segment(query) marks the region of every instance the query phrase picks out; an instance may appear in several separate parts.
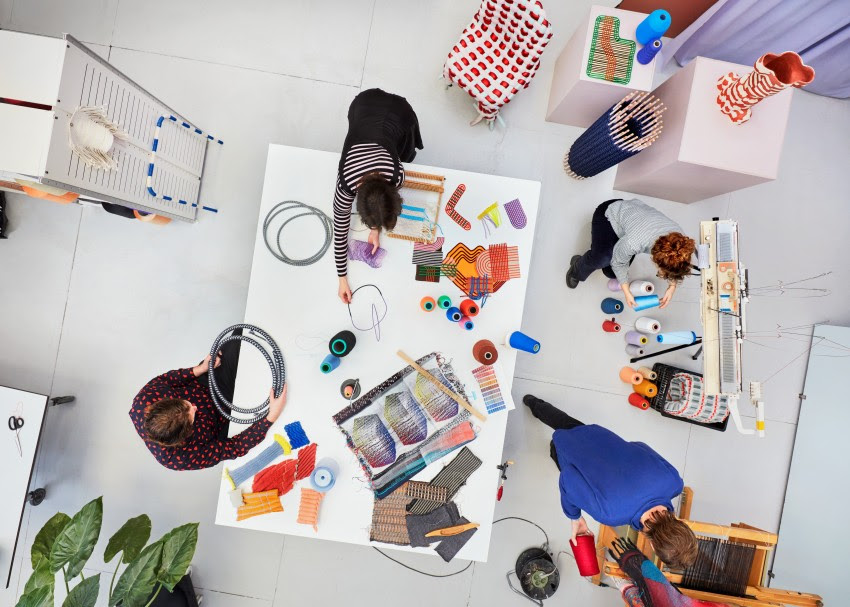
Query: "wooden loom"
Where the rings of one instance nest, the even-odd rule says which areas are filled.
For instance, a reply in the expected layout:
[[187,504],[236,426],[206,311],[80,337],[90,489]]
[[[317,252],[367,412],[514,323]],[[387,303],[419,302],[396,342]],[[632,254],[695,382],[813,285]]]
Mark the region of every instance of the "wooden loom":
[[[690,589],[679,586],[683,578],[682,574],[665,571],[664,565],[655,554],[647,537],[629,528],[632,533],[638,533],[634,543],[646,556],[662,570],[666,578],[684,594],[697,600],[710,601],[741,607],[779,607],[783,606],[808,607],[823,607],[823,600],[819,595],[772,588],[763,586],[767,571],[768,559],[778,540],[778,535],[741,523],[725,526],[699,522],[689,520],[693,498],[693,490],[686,486],[681,496],[678,516],[696,535],[722,538],[734,543],[744,543],[756,546],[756,551],[748,577],[745,598],[717,593]],[[607,560],[607,549],[619,535],[617,529],[601,524],[596,546],[597,557],[601,573],[592,578],[593,584],[602,585],[602,574],[614,577],[629,579],[616,562]]]
[[432,225],[427,225],[423,222],[408,220],[400,217],[394,229],[387,231],[387,236],[400,239],[430,244],[437,240],[437,230],[436,226],[442,201],[444,190],[445,177],[438,175],[409,170],[405,170],[405,179],[400,189],[407,189],[432,192],[437,193],[437,198],[433,218],[428,218]]

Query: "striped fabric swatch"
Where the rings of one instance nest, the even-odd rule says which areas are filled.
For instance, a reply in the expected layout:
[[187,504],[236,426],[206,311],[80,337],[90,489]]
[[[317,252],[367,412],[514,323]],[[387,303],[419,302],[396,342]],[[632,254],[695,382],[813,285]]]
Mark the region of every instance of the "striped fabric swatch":
[[482,365],[472,370],[472,373],[479,385],[485,402],[487,413],[490,414],[503,410],[506,408],[495,372],[492,365]]
[[237,508],[237,521],[272,512],[282,512],[283,508],[279,498],[277,490],[272,490],[263,492],[243,494],[244,504]]
[[254,478],[252,485],[252,489],[254,493],[258,493],[268,491],[273,489],[277,491],[279,495],[283,495],[289,492],[293,488],[296,478],[296,460],[292,459],[288,459],[268,467],[257,473]]
[[[450,500],[465,483],[472,473],[482,465],[482,461],[472,453],[468,447],[464,447],[452,461],[446,465],[428,484],[446,488],[446,501]],[[412,514],[426,514],[435,508],[430,500],[420,500],[416,499],[409,505],[408,512]]]
[[437,237],[433,243],[428,243],[414,242],[414,251],[436,251],[441,250],[444,242],[444,237]]
[[439,266],[441,263],[443,258],[442,249],[439,249],[431,251],[423,251],[414,249],[412,256],[412,263],[416,265],[435,266]]
[[426,282],[439,283],[441,274],[440,267],[438,266],[416,265],[415,281]]
[[407,494],[406,489],[408,483],[404,483],[392,493],[381,499],[376,496],[374,501],[369,540],[399,545],[406,545],[410,544],[405,518],[407,514],[406,506],[410,503],[411,499]]

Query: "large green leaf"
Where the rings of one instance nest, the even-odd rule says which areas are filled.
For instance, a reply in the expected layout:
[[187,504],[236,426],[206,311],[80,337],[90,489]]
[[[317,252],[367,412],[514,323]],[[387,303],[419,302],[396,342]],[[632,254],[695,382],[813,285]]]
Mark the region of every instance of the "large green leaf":
[[108,564],[119,552],[124,551],[122,559],[126,562],[130,562],[137,557],[148,541],[151,533],[151,519],[145,514],[130,519],[110,538],[104,554],[104,559]]
[[141,607],[146,604],[157,583],[156,578],[161,559],[163,546],[160,540],[146,547],[129,565],[122,574],[117,583],[108,603],[109,607],[113,607],[120,602],[123,607]]
[[103,508],[101,496],[85,505],[72,519],[60,533],[53,544],[49,557],[52,570],[56,572],[66,565],[65,579],[70,580],[79,575],[92,552],[99,537],[102,521]]
[[55,574],[51,571],[49,561],[43,558],[38,563],[30,577],[27,581],[24,590],[25,594],[32,590],[46,586],[53,588],[55,584]]
[[17,602],[16,607],[53,607],[53,587],[43,586],[42,587],[34,589],[29,592],[24,593]]
[[189,523],[173,529],[160,540],[163,544],[163,549],[161,565],[157,574],[157,581],[161,583],[170,593],[184,575],[191,562],[195,551],[198,538],[198,523]]
[[55,540],[59,534],[67,525],[72,520],[66,513],[59,512],[46,522],[36,536],[31,551],[31,555],[32,567],[35,569],[38,565],[39,561],[43,559],[49,559],[50,553]]
[[100,586],[100,573],[82,581],[74,587],[63,602],[62,607],[94,607],[96,603]]

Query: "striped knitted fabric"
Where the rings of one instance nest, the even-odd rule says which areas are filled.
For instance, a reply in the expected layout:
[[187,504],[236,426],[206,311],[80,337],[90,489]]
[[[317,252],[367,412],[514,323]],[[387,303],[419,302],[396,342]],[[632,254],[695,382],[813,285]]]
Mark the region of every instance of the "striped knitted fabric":
[[225,468],[224,475],[229,481],[234,489],[269,465],[278,457],[290,452],[289,443],[280,435],[276,434],[273,442],[262,451],[253,459],[236,469],[232,471]]
[[237,508],[237,521],[272,512],[284,512],[276,489],[264,492],[243,494],[244,505]]
[[289,439],[292,449],[298,449],[309,444],[310,442],[299,421],[284,425],[284,429]]
[[407,514],[406,506],[410,503],[411,499],[407,494],[407,487],[408,483],[404,483],[392,493],[380,500],[375,495],[370,532],[370,540],[399,545],[409,545],[410,543],[405,519]]
[[267,491],[274,489],[278,491],[279,495],[283,495],[289,492],[293,487],[295,482],[296,460],[289,459],[266,468],[256,474],[253,481],[252,489],[255,493]]
[[318,531],[318,520],[320,504],[325,494],[309,488],[301,488],[301,497],[297,522],[301,524],[311,525],[315,531]]
[[[429,484],[446,488],[446,500],[450,500],[465,483],[472,473],[481,466],[482,461],[472,453],[468,447],[464,447],[452,461],[447,465],[431,480]],[[411,514],[426,514],[435,508],[430,501],[422,500],[415,500],[410,506],[408,510]]]
[[313,443],[298,451],[297,458],[296,480],[300,480],[309,477],[315,467],[317,444]]

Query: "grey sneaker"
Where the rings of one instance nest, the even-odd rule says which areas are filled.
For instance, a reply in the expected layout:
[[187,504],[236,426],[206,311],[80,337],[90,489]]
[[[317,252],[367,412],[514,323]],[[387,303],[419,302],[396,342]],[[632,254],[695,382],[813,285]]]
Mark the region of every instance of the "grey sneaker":
[[566,275],[566,282],[567,286],[571,289],[575,289],[578,285],[580,281],[575,275],[575,265],[581,256],[579,255],[575,255],[571,258],[569,270]]

